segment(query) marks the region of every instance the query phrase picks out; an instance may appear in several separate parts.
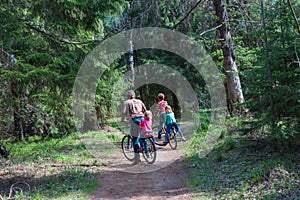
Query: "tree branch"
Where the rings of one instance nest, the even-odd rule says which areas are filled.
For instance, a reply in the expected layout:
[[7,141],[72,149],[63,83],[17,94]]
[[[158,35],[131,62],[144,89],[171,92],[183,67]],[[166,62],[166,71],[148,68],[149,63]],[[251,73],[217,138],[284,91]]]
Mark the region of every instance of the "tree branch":
[[84,41],[70,41],[58,38],[58,37],[52,34],[48,33],[47,32],[42,30],[38,28],[26,21],[25,22],[27,26],[27,27],[35,31],[52,40],[58,43],[63,43],[69,45],[81,45],[90,44],[94,42],[101,42],[103,41],[114,34],[115,34],[119,33],[125,29],[128,24],[128,23],[126,24],[118,30],[114,30],[105,35],[103,38],[99,39],[95,39]]
[[[61,39],[54,35],[42,30],[31,24],[27,21],[25,21],[26,25],[31,29],[54,41],[58,43],[61,43],[69,45],[83,45],[92,43],[96,41],[97,42],[101,42],[108,38],[109,37],[114,34],[120,33],[121,31],[125,30],[128,25],[130,22],[127,23],[117,31],[112,31],[105,35],[102,39],[98,40],[79,41],[70,41],[63,39]],[[181,20],[171,28],[173,30],[177,28],[192,12],[192,11],[196,9],[201,2],[203,2],[203,0],[198,0],[195,4]],[[150,6],[147,10],[142,13],[143,14],[149,11],[152,6]],[[141,16],[133,18],[136,20],[140,17],[141,19]]]
[[[27,22],[26,23],[27,27],[41,34],[47,38],[48,38],[56,42],[61,43],[67,44],[70,45],[79,45],[88,44],[94,42],[94,40],[86,41],[82,41],[78,42],[70,41],[58,38],[58,37],[52,34],[46,32],[34,26]],[[104,37],[101,41],[105,39],[107,37]]]
[[17,185],[24,184],[28,187],[29,191],[31,190],[30,185],[26,182],[18,182],[13,184],[12,184],[10,188],[10,191],[8,199],[12,199],[13,192],[15,189],[19,189],[22,194],[23,194],[23,190],[19,187],[14,186]]
[[188,12],[178,23],[171,28],[172,30],[176,29],[178,25],[182,23],[191,13],[194,9],[196,9],[198,5],[203,1],[201,0],[199,0]]
[[295,22],[299,36],[300,36],[300,28],[298,20],[292,5],[290,0],[287,0],[291,11],[294,19],[295,21]]
[[221,27],[223,25],[221,24],[215,27],[205,31],[200,34],[200,36],[201,36],[206,33],[217,29]]
[[298,60],[294,62],[298,62],[299,66],[300,69],[300,60],[297,52],[296,41],[294,47],[296,57],[297,59]]

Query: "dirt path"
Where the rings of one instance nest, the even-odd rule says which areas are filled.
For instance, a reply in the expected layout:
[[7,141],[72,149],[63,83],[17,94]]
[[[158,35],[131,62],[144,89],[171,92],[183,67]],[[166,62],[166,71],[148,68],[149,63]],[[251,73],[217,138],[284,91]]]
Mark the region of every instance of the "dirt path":
[[[188,172],[190,169],[183,166],[183,155],[177,150],[172,150],[168,145],[164,147],[158,147],[157,152],[157,159],[155,163],[151,165],[146,163],[142,156],[141,157],[142,162],[135,165],[126,160],[120,149],[117,153],[116,153],[107,159],[107,166],[103,167],[100,177],[100,187],[97,191],[95,196],[89,199],[92,200],[106,200],[110,199],[123,200],[138,200],[161,200],[165,199],[176,200],[191,200],[188,188],[186,186],[186,180]],[[183,143],[179,138],[179,143],[178,150]]]

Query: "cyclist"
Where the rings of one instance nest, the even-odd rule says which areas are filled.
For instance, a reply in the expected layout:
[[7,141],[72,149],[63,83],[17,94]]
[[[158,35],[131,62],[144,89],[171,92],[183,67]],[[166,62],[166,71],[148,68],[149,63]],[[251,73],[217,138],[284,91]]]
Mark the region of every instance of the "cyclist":
[[130,132],[133,139],[135,158],[134,164],[135,164],[141,161],[140,159],[139,150],[139,140],[140,129],[139,125],[140,123],[144,118],[144,114],[146,110],[146,108],[144,104],[141,100],[137,99],[136,98],[135,92],[132,90],[128,90],[127,93],[127,99],[124,103],[124,108],[123,106],[121,121],[125,122],[126,115],[130,120],[131,118],[131,125]]
[[159,112],[160,115],[159,116],[158,135],[158,139],[161,139],[162,130],[165,118],[165,108],[168,104],[167,101],[163,100],[165,99],[165,95],[163,93],[159,93],[157,97],[158,101],[157,106],[156,104],[156,109],[154,113],[154,116],[157,116]]
[[142,144],[139,150],[139,152],[144,150],[145,147],[146,151],[146,156],[149,157],[148,150],[148,144],[146,141],[146,146],[144,147],[145,138],[144,138],[145,136],[151,134],[153,138],[153,142],[155,143],[156,142],[154,136],[152,129],[152,112],[148,110],[145,113],[144,118],[139,125],[142,130],[140,136],[140,140],[141,140],[140,144]]
[[165,109],[166,111],[165,118],[166,132],[165,137],[165,141],[162,143],[165,145],[167,145],[169,141],[168,136],[169,136],[171,127],[174,126],[176,130],[180,135],[181,136],[183,141],[186,141],[185,137],[183,135],[183,133],[182,133],[180,128],[176,121],[175,116],[172,110],[171,106],[167,105]]

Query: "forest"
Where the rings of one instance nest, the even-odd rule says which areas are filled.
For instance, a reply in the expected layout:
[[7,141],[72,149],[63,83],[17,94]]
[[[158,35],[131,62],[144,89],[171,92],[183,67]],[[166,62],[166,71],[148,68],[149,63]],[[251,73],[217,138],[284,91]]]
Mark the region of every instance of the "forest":
[[[196,178],[189,178],[189,188],[194,192],[195,199],[300,199],[300,147],[300,24],[300,2],[296,0],[172,0],[104,0],[51,0],[23,1],[3,0],[0,5],[0,147],[0,199],[62,199],[65,194],[73,191],[84,199],[99,186],[92,171],[88,171],[85,167],[97,167],[99,159],[85,152],[88,145],[77,141],[84,133],[93,134],[103,131],[117,144],[122,139],[122,135],[116,135],[110,129],[117,130],[126,135],[125,124],[120,123],[121,110],[127,89],[134,89],[138,99],[142,100],[147,108],[152,110],[157,101],[157,93],[164,93],[176,116],[180,125],[184,127],[186,123],[193,123],[193,130],[186,134],[188,140],[183,148],[185,162],[197,169],[203,167],[197,172],[193,172]],[[227,191],[222,181],[213,179],[212,164],[217,171],[238,165],[234,157],[250,166],[242,172],[234,168],[225,179],[230,186]],[[35,181],[29,181],[32,174],[40,164],[44,164]],[[217,137],[211,145],[206,139],[212,135]],[[61,185],[54,180],[67,180],[68,186]],[[201,156],[202,149],[210,150]],[[65,164],[72,167],[56,167]],[[72,193],[66,199],[75,198]],[[87,178],[91,179],[89,183],[83,182]],[[45,166],[56,165],[50,169]],[[41,181],[45,186],[39,188]],[[22,181],[22,186],[15,188]]]

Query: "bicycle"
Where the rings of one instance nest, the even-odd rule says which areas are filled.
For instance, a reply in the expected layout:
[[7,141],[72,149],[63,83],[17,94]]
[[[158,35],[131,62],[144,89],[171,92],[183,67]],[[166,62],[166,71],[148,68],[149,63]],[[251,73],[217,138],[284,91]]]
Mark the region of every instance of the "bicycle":
[[[176,134],[177,134],[176,128],[173,126],[171,126],[170,131],[168,138],[169,143],[168,141],[168,143],[170,147],[172,150],[176,150],[178,145],[177,138]],[[162,127],[164,128],[162,129],[163,133],[161,134],[166,134],[166,127]],[[156,145],[161,146],[165,146],[168,144],[162,144],[156,143]],[[154,129],[159,127],[157,126],[155,126]]]
[[[144,139],[144,149],[140,152],[138,153],[142,153],[144,158],[147,163],[152,164],[155,162],[156,158],[156,149],[154,141],[154,136],[151,134],[145,134]],[[122,151],[126,159],[132,162],[135,160],[135,155],[134,150],[133,139],[131,135],[125,135],[122,139]]]

